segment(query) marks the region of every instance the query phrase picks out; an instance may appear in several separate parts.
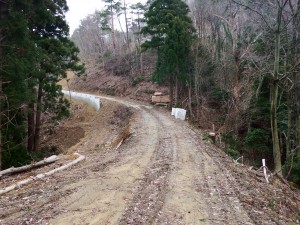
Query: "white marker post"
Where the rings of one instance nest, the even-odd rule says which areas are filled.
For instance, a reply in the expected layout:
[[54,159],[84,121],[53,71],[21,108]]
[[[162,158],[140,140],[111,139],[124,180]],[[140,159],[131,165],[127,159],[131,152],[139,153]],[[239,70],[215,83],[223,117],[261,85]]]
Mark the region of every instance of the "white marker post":
[[266,164],[265,159],[262,159],[263,169],[264,175],[267,182],[268,184],[269,182],[266,168]]

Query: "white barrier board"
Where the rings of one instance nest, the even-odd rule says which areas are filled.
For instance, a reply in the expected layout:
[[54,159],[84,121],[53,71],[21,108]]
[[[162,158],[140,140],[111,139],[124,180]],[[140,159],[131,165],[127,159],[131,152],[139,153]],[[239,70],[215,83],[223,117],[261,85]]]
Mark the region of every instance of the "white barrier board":
[[171,116],[172,115],[174,115],[176,119],[185,120],[186,114],[186,110],[179,108],[172,108]]
[[62,90],[62,92],[66,95],[70,96],[71,94],[71,98],[72,98],[83,101],[95,108],[98,111],[100,108],[101,103],[100,98],[93,95],[86,94],[80,93],[75,92],[71,91]]
[[172,110],[171,115],[174,116],[175,116],[177,109],[178,108],[172,108]]

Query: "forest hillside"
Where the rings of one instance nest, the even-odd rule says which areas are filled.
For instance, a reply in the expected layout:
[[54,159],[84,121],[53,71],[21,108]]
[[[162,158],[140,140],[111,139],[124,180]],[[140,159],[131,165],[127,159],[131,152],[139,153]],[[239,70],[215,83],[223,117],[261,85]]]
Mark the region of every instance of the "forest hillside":
[[[103,0],[105,7],[86,17],[71,36],[65,15],[69,8],[66,0],[0,0],[0,224],[218,224],[283,224],[299,224],[300,149],[300,0],[149,0],[145,3],[130,4],[128,0]],[[63,89],[82,93],[75,93],[101,102],[100,110],[94,108],[63,93]],[[156,91],[169,96],[169,104],[162,107],[151,105],[151,97]],[[186,121],[177,120],[170,115],[171,108],[184,108],[187,112]]]
[[[118,13],[111,10],[111,5],[107,2],[107,8],[100,12],[97,11],[83,20],[80,27],[73,32],[72,39],[81,50],[79,55],[87,67],[87,76],[77,79],[70,87],[80,90],[87,89],[110,95],[127,96],[148,102],[155,91],[161,91],[171,95],[172,106],[188,109],[188,119],[200,128],[216,134],[216,144],[235,159],[242,157],[249,164],[259,168],[261,164],[261,159],[265,158],[269,167],[279,175],[299,184],[300,180],[300,129],[299,50],[300,46],[299,33],[300,20],[299,11],[299,1],[293,0],[273,1],[269,2],[232,0],[226,1],[213,1],[189,0],[186,8],[181,5],[181,1],[175,1],[171,4],[164,1],[150,1],[145,5],[141,4],[131,5],[127,4],[127,8],[120,8]],[[121,19],[120,14],[125,14],[128,20],[121,22],[127,28],[112,30],[113,18]],[[119,1],[112,1],[115,5]],[[181,18],[178,22],[177,15]]]

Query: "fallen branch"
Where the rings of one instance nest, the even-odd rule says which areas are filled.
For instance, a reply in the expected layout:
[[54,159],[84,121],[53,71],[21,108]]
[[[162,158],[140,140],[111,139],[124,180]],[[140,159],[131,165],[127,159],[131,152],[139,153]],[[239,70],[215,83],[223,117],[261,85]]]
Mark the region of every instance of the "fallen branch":
[[238,165],[238,162],[240,159],[243,165],[243,156],[240,157],[235,160],[236,165],[237,163]]
[[124,138],[122,138],[122,139],[117,146],[115,150],[119,150],[118,149],[122,144],[124,142]]
[[120,141],[115,149],[115,150],[119,150],[117,149],[123,144],[125,140],[129,139],[134,132],[132,132],[128,133],[127,135],[124,135],[126,136],[122,138],[121,141]]
[[55,173],[66,169],[72,166],[85,159],[85,156],[76,153],[73,154],[78,156],[78,158],[71,162],[67,164],[50,171],[46,173],[42,173],[24,180],[20,181],[17,183],[3,189],[0,189],[0,195],[4,194],[18,188],[31,182],[38,179],[42,179],[47,176],[53,175]]
[[33,168],[38,167],[52,163],[58,160],[59,158],[58,156],[54,155],[49,157],[44,159],[45,160],[39,161],[39,162],[24,166],[15,168],[16,167],[12,167],[8,169],[1,171],[0,172],[0,178],[5,175],[7,175],[21,172],[29,170]]

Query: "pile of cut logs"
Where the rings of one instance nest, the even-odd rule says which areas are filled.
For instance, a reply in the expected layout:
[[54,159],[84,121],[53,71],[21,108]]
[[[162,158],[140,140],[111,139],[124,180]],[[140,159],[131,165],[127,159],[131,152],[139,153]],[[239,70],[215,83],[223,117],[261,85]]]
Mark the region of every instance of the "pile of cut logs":
[[155,92],[153,96],[152,97],[152,103],[156,105],[160,105],[167,106],[170,101],[170,97],[169,95],[165,95],[161,92]]

